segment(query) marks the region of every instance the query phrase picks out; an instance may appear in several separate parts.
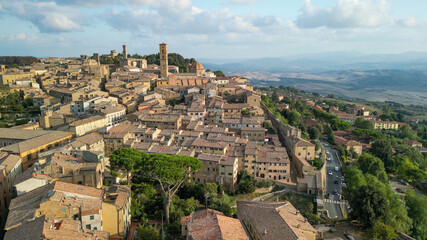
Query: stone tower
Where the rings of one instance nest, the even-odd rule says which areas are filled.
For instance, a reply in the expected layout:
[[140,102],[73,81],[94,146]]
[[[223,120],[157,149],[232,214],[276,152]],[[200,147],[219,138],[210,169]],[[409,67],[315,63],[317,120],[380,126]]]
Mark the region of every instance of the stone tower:
[[160,53],[160,77],[168,77],[168,59],[167,44],[163,43],[161,43],[160,45],[159,43]]
[[123,58],[126,59],[127,59],[127,55],[128,57],[127,52],[127,46],[125,45],[123,45]]

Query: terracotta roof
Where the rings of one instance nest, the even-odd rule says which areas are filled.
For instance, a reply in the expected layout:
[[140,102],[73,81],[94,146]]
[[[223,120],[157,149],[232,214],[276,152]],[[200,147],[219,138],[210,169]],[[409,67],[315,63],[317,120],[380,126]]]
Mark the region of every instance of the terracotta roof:
[[181,218],[181,225],[187,225],[187,232],[188,236],[192,239],[223,239],[244,240],[248,239],[245,231],[239,220],[232,218],[224,216],[223,213],[209,209],[192,212],[190,216],[186,216]]
[[265,240],[276,239],[276,240],[307,239],[303,233],[304,232],[316,232],[315,230],[295,208],[288,202],[256,202],[238,201],[237,204],[239,219],[246,218],[257,233],[261,240]]

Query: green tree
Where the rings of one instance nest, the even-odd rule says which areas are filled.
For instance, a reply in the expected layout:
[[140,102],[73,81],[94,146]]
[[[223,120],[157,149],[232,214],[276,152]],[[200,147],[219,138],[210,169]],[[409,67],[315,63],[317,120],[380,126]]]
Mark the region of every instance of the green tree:
[[415,192],[411,190],[408,190],[405,196],[406,205],[408,209],[408,215],[412,220],[413,222],[411,230],[412,233],[411,236],[418,240],[427,239],[427,196],[420,194],[415,194]]
[[237,177],[238,189],[237,187],[237,192],[242,194],[247,193],[251,193],[255,191],[255,180],[253,176],[249,174],[248,173],[246,170],[240,170]]
[[245,116],[250,116],[250,111],[247,109],[242,109],[241,112],[242,115]]
[[318,139],[320,136],[320,132],[318,128],[314,126],[310,126],[308,129],[308,133],[310,137],[310,139]]
[[358,167],[354,166],[348,166],[343,169],[343,172],[345,176],[347,185],[344,192],[346,194],[346,198],[348,199],[352,198],[352,194],[356,192],[362,186],[366,185],[366,180],[363,174],[363,173]]
[[361,117],[360,117],[358,118],[357,118],[354,124],[355,128],[366,129],[370,130],[374,130],[374,126],[373,122],[372,122]]
[[140,226],[136,229],[137,231],[137,235],[139,240],[161,240],[161,237],[159,231],[152,226],[150,225],[146,227],[142,226]]
[[287,111],[287,113],[285,117],[286,117],[291,125],[296,126],[298,125],[300,121],[301,115],[296,109],[294,109],[290,111]]
[[270,134],[276,134],[276,131],[272,125],[269,121],[265,121],[264,123],[263,121],[263,126],[266,130],[267,128],[267,133]]
[[418,140],[419,138],[416,131],[413,131],[409,125],[404,125],[399,129],[400,131],[401,138],[407,138],[413,140]]
[[218,70],[213,72],[217,77],[225,77],[225,75],[221,70]]
[[379,221],[375,223],[375,224],[369,231],[369,233],[370,239],[385,240],[392,240],[397,239],[398,236],[394,229],[390,226],[385,224],[382,222]]
[[331,128],[331,127],[327,125],[325,131],[328,138],[328,142],[332,144],[333,145],[337,145],[336,139],[335,138],[334,133]]
[[170,205],[172,197],[175,195],[181,186],[188,178],[191,174],[197,171],[201,168],[201,162],[197,158],[186,156],[171,156],[163,154],[151,154],[144,158],[143,157],[142,166],[142,173],[159,184],[159,188],[163,197],[165,215],[167,225],[170,225]]
[[389,172],[394,172],[395,170],[395,166],[394,162],[391,158],[392,154],[392,147],[391,143],[389,139],[383,138],[384,139],[379,139],[372,143],[371,147],[370,152],[373,156],[380,158],[384,163],[385,169]]
[[407,170],[405,174],[406,175],[406,179],[410,182],[414,182],[416,183],[427,179],[427,175],[424,170],[422,170],[418,168],[411,168]]
[[141,167],[141,162],[144,157],[146,157],[147,154],[135,149],[129,148],[123,148],[113,152],[110,157],[110,165],[114,171],[115,170],[120,169],[126,172],[127,184],[130,185],[130,175]]
[[378,221],[385,219],[388,209],[388,202],[384,193],[380,190],[373,186],[369,185],[364,185],[359,188],[359,190],[354,193],[352,198],[349,199],[349,202],[352,209],[351,214],[352,218],[357,220],[365,227],[372,227]]
[[369,154],[366,153],[358,157],[358,166],[361,171],[366,174],[367,173],[371,174],[376,177],[382,182],[387,183],[388,179],[388,177],[386,173],[384,168],[384,164],[380,159],[373,156]]

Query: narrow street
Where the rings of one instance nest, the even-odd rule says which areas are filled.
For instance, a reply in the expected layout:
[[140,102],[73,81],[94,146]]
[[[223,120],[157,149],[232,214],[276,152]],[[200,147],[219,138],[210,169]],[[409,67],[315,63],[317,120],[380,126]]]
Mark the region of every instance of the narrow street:
[[[325,196],[323,196],[323,200],[325,208],[328,212],[331,218],[340,218],[344,217],[342,213],[340,207],[340,203],[344,208],[344,203],[341,199],[342,189],[342,167],[338,158],[338,154],[337,150],[333,149],[326,141],[320,140],[325,149],[327,161],[325,162],[326,166],[326,185]],[[339,169],[336,172],[336,166]]]

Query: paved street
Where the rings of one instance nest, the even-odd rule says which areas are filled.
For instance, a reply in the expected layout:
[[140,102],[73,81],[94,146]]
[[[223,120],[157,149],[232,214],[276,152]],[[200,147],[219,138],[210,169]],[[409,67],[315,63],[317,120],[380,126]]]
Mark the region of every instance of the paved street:
[[[322,145],[325,147],[325,151],[327,151],[330,153],[326,153],[326,157],[331,159],[326,161],[326,188],[325,195],[323,200],[325,208],[329,213],[330,218],[342,218],[343,216],[340,209],[339,204],[342,203],[340,199],[341,194],[342,190],[341,183],[342,185],[341,176],[342,178],[341,166],[338,158],[337,151],[331,148],[329,144],[325,141],[321,141]],[[329,199],[325,199],[327,193],[331,194]],[[335,171],[335,167],[339,167],[339,172]],[[334,190],[337,190],[337,195],[334,195]],[[328,174],[332,171],[332,175]]]

